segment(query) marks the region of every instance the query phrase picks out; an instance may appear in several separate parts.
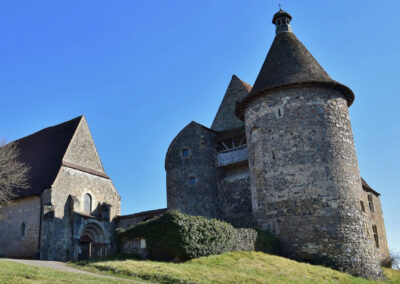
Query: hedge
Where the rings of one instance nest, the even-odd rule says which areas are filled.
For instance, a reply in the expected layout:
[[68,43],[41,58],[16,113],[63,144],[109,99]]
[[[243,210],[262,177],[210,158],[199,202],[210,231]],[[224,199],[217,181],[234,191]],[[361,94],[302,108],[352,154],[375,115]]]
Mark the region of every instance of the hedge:
[[255,250],[275,254],[280,254],[280,249],[279,242],[270,233],[260,230],[247,228],[237,229],[228,223],[214,219],[209,219],[199,216],[190,216],[177,211],[169,211],[160,216],[139,224],[125,231],[117,231],[117,237],[119,242],[134,239],[143,238],[146,240],[147,258],[154,260],[172,261],[185,261],[193,258],[232,251],[251,251]]

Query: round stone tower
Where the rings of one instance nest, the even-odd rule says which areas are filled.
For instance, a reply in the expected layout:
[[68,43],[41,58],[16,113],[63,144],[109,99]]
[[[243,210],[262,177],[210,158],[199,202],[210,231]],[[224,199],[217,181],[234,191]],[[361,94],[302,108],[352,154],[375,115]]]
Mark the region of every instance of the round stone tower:
[[379,278],[382,274],[372,237],[368,233],[365,220],[360,207],[360,198],[362,187],[348,110],[354,99],[354,94],[349,88],[335,81],[329,76],[292,32],[290,22],[292,18],[287,12],[281,10],[273,16],[273,22],[276,26],[276,36],[250,94],[237,106],[236,114],[245,121],[252,192],[252,203],[254,216],[259,226],[263,229],[269,230],[281,240],[283,251],[289,257],[327,265],[352,274],[369,278]]

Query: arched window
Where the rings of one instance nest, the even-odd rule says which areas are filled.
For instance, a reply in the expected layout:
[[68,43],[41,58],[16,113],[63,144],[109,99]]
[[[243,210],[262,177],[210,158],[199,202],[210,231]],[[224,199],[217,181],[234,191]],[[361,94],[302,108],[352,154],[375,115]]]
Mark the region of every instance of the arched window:
[[89,194],[85,194],[84,197],[84,211],[85,213],[89,213],[90,215],[92,208],[92,198]]
[[21,224],[21,238],[23,238],[25,234],[25,232],[26,226],[24,222]]

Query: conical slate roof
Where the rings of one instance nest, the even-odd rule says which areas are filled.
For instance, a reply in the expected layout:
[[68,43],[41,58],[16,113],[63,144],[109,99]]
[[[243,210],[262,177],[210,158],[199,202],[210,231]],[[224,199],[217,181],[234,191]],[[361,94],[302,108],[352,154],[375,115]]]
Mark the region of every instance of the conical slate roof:
[[305,47],[297,38],[293,32],[283,32],[277,34],[268,53],[263,65],[252,89],[251,95],[267,88],[299,82],[313,81],[334,82],[317,61]]
[[286,18],[285,21],[279,21],[276,24],[276,35],[258,76],[249,95],[244,98],[236,108],[236,115],[241,119],[243,119],[244,110],[249,102],[262,95],[270,95],[278,90],[306,86],[316,86],[334,89],[343,93],[347,100],[348,106],[352,104],[354,100],[354,94],[349,88],[332,79],[321,66],[301,42],[297,38],[292,31],[290,24],[291,16],[286,12],[281,10],[274,15],[273,22],[277,22],[277,18]]

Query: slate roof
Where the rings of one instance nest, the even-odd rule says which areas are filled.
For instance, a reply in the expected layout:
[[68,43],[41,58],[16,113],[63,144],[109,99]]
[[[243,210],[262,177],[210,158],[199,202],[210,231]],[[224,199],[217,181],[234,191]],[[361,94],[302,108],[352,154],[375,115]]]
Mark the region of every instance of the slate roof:
[[252,89],[250,95],[244,98],[236,110],[238,117],[242,119],[244,109],[248,102],[263,94],[271,93],[279,89],[290,88],[304,86],[319,86],[336,89],[342,92],[346,96],[349,106],[354,102],[354,94],[349,88],[332,79],[317,61],[292,32],[281,32],[276,35]]
[[373,193],[378,196],[381,194],[379,193],[370,187],[367,183],[363,178],[361,178],[362,184],[363,189],[367,191],[369,191]]
[[243,122],[237,118],[235,114],[235,110],[238,103],[245,97],[250,93],[252,86],[243,81],[234,74],[228,86],[222,101],[215,117],[212,124],[211,129],[215,131],[222,131],[238,127],[243,126]]
[[30,167],[28,178],[29,189],[15,189],[16,198],[18,198],[41,194],[43,190],[51,187],[56,177],[61,166],[63,157],[72,138],[83,116],[80,116],[69,121],[50,127],[44,129],[23,138],[14,141],[4,146],[5,147],[11,144],[16,144],[19,149],[20,153],[18,160],[24,163]]

